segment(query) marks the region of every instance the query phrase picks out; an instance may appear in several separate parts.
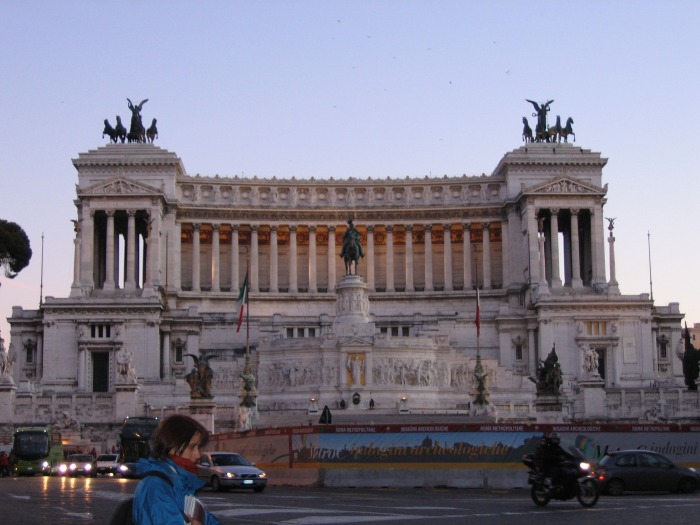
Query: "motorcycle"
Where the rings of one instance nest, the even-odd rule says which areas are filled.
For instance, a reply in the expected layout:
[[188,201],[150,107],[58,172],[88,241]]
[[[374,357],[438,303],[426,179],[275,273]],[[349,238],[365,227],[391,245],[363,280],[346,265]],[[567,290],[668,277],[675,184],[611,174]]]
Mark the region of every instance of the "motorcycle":
[[[564,461],[560,464],[561,471],[560,482],[552,485],[550,479],[546,477],[535,461],[535,454],[525,454],[522,459],[523,463],[528,467],[528,483],[531,487],[531,497],[534,503],[539,506],[546,506],[550,500],[568,500],[575,497],[582,506],[587,508],[592,507],[597,503],[600,495],[599,487],[594,480],[590,464],[584,461],[582,457]],[[578,455],[582,456],[579,451]]]

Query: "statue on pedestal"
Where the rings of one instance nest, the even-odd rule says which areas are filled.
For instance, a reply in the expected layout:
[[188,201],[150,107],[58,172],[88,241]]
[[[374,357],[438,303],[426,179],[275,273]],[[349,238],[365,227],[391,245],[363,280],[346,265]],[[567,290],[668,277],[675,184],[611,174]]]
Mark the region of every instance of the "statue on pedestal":
[[211,391],[211,387],[213,379],[213,371],[209,365],[209,361],[214,355],[203,354],[199,357],[192,354],[184,354],[194,359],[194,366],[191,372],[185,376],[185,379],[190,386],[191,390],[191,398],[205,398],[209,399],[213,398]]
[[360,258],[364,257],[364,253],[360,241],[360,235],[353,223],[353,219],[351,217],[348,221],[348,228],[343,237],[343,243],[340,257],[344,260],[346,269],[346,275],[352,275],[352,264],[354,261],[354,274],[357,275],[357,265]]

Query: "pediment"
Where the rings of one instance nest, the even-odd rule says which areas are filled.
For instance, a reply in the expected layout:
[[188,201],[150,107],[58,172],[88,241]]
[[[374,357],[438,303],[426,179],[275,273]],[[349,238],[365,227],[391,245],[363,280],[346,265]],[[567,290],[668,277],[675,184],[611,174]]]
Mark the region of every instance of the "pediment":
[[374,341],[374,337],[363,337],[351,336],[353,337],[341,338],[338,339],[338,346],[349,347],[365,347],[373,345]]
[[131,180],[121,178],[117,178],[106,182],[93,185],[78,192],[82,196],[89,196],[93,195],[97,196],[112,195],[160,195],[160,192],[149,186],[138,183]]
[[523,190],[523,194],[534,195],[532,194],[544,195],[583,195],[587,194],[592,195],[598,195],[606,191],[594,185],[587,184],[564,176]]

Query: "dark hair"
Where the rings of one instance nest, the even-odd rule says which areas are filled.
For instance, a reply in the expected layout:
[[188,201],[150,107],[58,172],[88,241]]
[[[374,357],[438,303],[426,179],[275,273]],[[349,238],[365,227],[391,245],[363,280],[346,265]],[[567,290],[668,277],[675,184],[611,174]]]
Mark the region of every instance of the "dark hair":
[[200,423],[191,417],[183,414],[175,414],[168,417],[161,423],[152,437],[151,450],[151,455],[156,458],[161,459],[165,459],[171,451],[174,455],[179,455],[190,442],[195,434],[199,434],[201,438],[200,446],[204,447],[208,441],[209,435],[205,427]]

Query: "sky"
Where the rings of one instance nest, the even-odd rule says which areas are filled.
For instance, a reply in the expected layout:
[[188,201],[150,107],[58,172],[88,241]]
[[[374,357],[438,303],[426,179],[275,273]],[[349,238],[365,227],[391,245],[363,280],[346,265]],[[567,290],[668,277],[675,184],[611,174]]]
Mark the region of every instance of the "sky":
[[158,146],[179,155],[189,175],[295,178],[392,178],[491,174],[504,154],[521,146],[522,116],[527,116],[534,130],[533,106],[525,100],[553,101],[549,119],[573,117],[577,144],[609,159],[602,178],[609,185],[604,216],[614,218],[616,274],[622,294],[652,293],[656,307],[678,302],[689,326],[700,322],[700,298],[697,282],[700,245],[694,220],[699,197],[700,33],[700,2],[643,0],[545,2],[445,0],[305,1],[77,1],[0,0],[0,218],[19,224],[29,236],[35,256],[13,281],[0,274],[0,332],[9,345],[9,323],[13,305],[36,310],[42,297],[68,297],[73,276],[73,246],[77,174],[71,160],[108,142],[101,134],[105,117],[114,125],[118,114],[128,126],[127,97],[136,103],[148,98],[141,111],[145,125],[158,118]]

